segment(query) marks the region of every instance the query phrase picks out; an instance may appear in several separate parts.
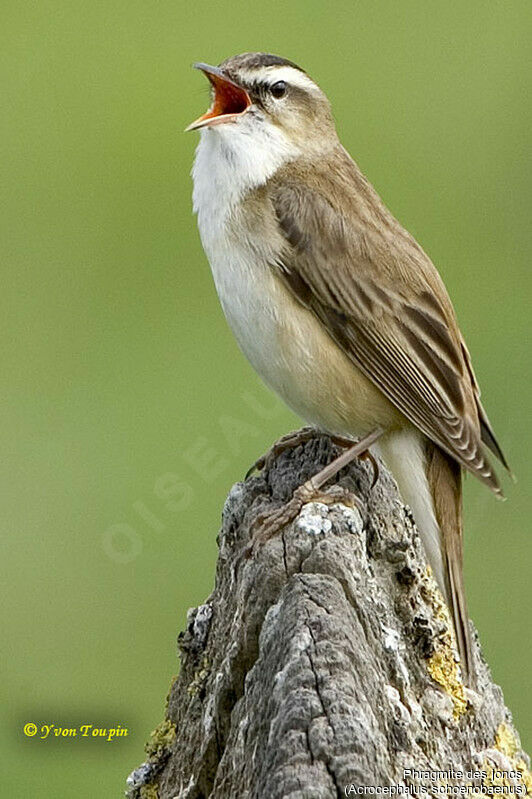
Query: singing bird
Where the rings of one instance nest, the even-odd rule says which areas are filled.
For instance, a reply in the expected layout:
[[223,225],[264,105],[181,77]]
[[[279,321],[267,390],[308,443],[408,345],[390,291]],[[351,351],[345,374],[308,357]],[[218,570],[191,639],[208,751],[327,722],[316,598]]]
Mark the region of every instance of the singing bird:
[[221,305],[240,347],[261,377],[294,411],[313,426],[353,445],[306,486],[308,496],[351,459],[374,443],[394,475],[404,501],[410,505],[434,575],[451,610],[465,680],[472,680],[471,636],[464,590],[461,471],[467,469],[501,497],[499,482],[485,454],[486,447],[508,468],[482,405],[478,383],[445,286],[428,255],[392,215],[338,139],[328,98],[312,78],[293,62],[269,53],[247,53],[227,59],[218,66],[195,64],[211,82],[212,107],[187,128],[202,130],[193,168],[193,202],[203,246],[209,260]]

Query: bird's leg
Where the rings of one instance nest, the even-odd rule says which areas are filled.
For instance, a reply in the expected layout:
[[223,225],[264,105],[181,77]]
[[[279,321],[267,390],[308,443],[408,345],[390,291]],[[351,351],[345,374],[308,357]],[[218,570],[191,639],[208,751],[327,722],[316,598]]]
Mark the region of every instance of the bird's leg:
[[[250,468],[246,474],[246,479],[256,470],[260,471],[265,467],[270,465],[282,452],[296,447],[307,442],[316,436],[319,432],[316,428],[308,426],[287,434],[278,439],[265,454],[260,457]],[[354,443],[352,439],[346,437],[330,435],[330,438],[335,444],[344,448],[350,447]]]
[[[362,460],[369,460],[372,466],[373,474],[370,488],[372,489],[375,485],[379,476],[379,467],[376,459],[369,449],[368,449],[357,456]],[[358,443],[351,438],[343,437],[344,436],[329,435],[329,437],[333,443],[342,448],[347,449]]]
[[327,492],[321,490],[327,481],[333,478],[339,471],[350,463],[356,458],[364,455],[370,446],[375,443],[384,431],[380,428],[377,428],[357,442],[294,491],[292,498],[285,504],[279,508],[260,514],[252,525],[252,540],[246,549],[246,555],[251,556],[256,549],[276,534],[296,517],[303,505],[311,501],[319,501],[329,504],[346,500],[353,504],[353,496],[347,490],[337,486]]

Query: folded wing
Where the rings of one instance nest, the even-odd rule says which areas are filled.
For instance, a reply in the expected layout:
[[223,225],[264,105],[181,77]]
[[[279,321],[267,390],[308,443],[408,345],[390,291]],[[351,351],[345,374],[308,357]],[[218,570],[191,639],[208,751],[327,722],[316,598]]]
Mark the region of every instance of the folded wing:
[[[330,189],[327,195],[303,182],[281,175],[270,186],[270,199],[285,243],[281,257],[272,266],[299,301],[312,311],[335,341],[368,378],[372,380],[406,417],[433,441],[497,493],[501,493],[497,478],[483,452],[482,441],[506,464],[479,400],[479,392],[448,295],[430,259],[387,211],[369,185],[363,181],[363,192],[356,192],[356,202],[349,192],[349,182],[330,174],[325,177]],[[360,172],[352,176],[361,182]]]

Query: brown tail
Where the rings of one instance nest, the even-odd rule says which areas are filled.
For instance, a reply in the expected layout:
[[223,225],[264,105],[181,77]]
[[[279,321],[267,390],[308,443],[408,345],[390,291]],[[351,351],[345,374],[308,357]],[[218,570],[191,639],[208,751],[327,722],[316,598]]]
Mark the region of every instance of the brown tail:
[[447,586],[447,602],[452,612],[457,642],[465,681],[473,688],[474,674],[472,652],[472,643],[463,576],[463,535],[462,512],[462,488],[461,469],[458,463],[432,442],[427,442],[427,476],[432,495],[436,518],[440,529],[443,561]]

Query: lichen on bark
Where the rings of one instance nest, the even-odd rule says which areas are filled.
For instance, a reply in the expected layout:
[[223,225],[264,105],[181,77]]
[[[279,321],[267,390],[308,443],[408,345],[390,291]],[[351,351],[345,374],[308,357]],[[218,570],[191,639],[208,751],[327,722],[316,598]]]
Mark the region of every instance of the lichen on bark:
[[147,787],[162,799],[327,799],[344,795],[348,786],[420,786],[421,778],[404,775],[431,770],[478,771],[502,763],[522,766],[522,785],[527,786],[529,762],[521,747],[499,687],[493,683],[475,634],[474,657],[477,681],[474,693],[462,684],[449,615],[427,565],[423,548],[409,509],[400,501],[394,481],[381,463],[378,483],[371,488],[371,466],[357,461],[338,475],[337,483],[357,494],[361,509],[312,503],[305,505],[296,519],[250,558],[243,557],[253,522],[261,511],[286,501],[297,487],[339,452],[326,436],[318,436],[303,446],[284,453],[263,472],[233,487],[224,506],[214,591],[202,606],[189,612],[186,630],[178,636],[182,669],[170,692],[166,719],[176,730],[175,738],[129,776],[129,796],[137,799]]

